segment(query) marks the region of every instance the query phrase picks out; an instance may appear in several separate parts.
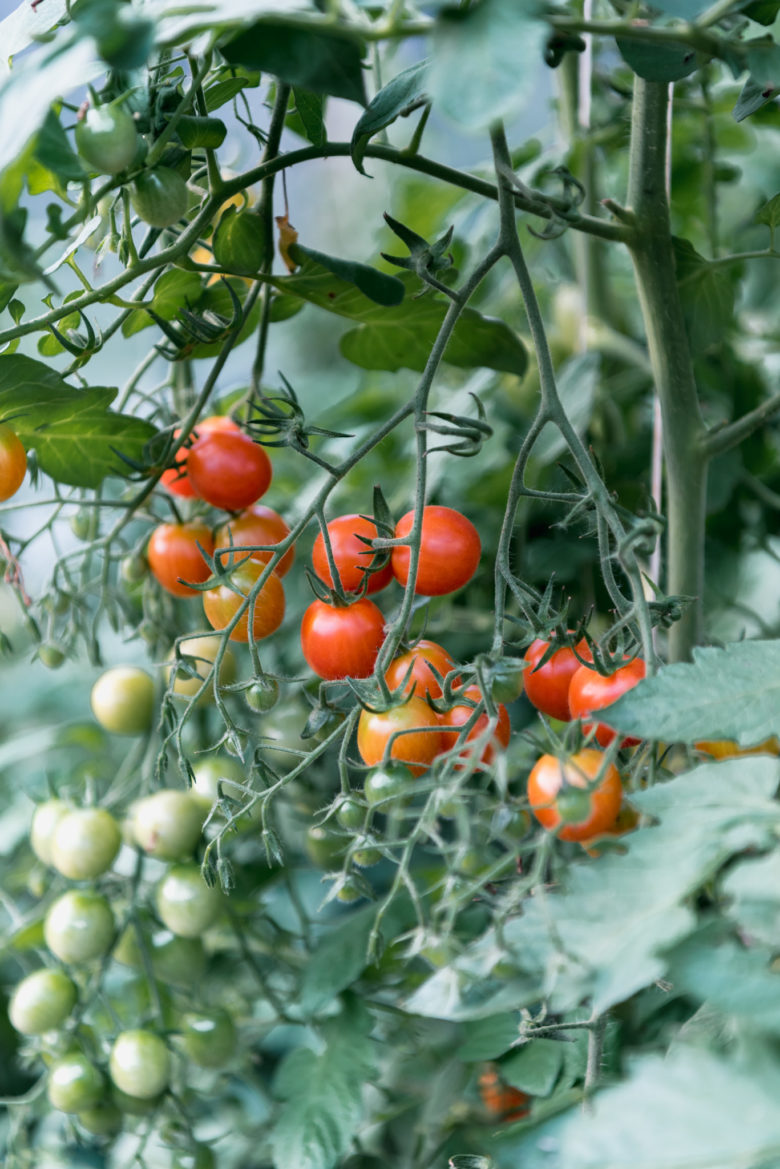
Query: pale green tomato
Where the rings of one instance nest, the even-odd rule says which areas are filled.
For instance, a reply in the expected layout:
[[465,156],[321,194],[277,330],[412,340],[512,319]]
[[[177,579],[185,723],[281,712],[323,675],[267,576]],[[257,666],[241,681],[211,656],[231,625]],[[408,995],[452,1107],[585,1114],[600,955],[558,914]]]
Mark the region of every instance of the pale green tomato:
[[[193,765],[194,781],[191,792],[207,813],[218,799],[220,794],[228,801],[236,801],[236,809],[248,800],[247,790],[248,785],[246,768],[237,758],[225,755],[219,755],[206,758]],[[245,829],[261,820],[261,812],[259,801],[235,821],[235,828]]]
[[210,1068],[221,1067],[229,1061],[236,1049],[237,1037],[235,1025],[229,1013],[223,1009],[218,1008],[211,1011],[193,1012],[186,1014],[182,1028],[182,1043],[187,1056],[200,1066]]
[[92,1108],[77,1113],[76,1119],[86,1131],[95,1136],[110,1136],[118,1132],[122,1125],[122,1115],[116,1104],[111,1099],[105,1099]]
[[[203,681],[209,674],[224,638],[217,634],[189,637],[181,643],[179,659],[198,674],[197,678],[179,667],[173,685],[173,693],[187,700],[197,694]],[[219,686],[230,685],[235,679],[237,671],[236,657],[228,646],[221,660],[219,674]],[[213,692],[209,687],[201,697],[201,703],[213,702]],[[170,682],[173,665],[168,663],[165,668],[166,685]],[[175,662],[176,655],[174,649],[169,656],[169,663]]]
[[[167,929],[155,928],[151,922],[145,922],[144,934],[145,942],[155,976],[164,984],[171,984],[179,986],[192,986],[200,981],[205,971],[206,956],[200,939],[177,936]],[[135,928],[130,924],[122,934],[113,952],[113,958],[122,964],[138,970],[144,970],[143,957]]]
[[204,817],[200,802],[188,792],[171,789],[163,789],[137,802],[133,819],[133,835],[138,846],[150,855],[165,860],[177,859],[191,855],[201,835]]
[[75,141],[78,152],[82,158],[92,169],[103,174],[117,174],[133,164],[138,148],[139,138],[133,117],[120,105],[111,103],[103,106],[89,108],[81,121],[76,124]]
[[111,1050],[109,1068],[112,1081],[119,1090],[139,1099],[149,1100],[159,1096],[167,1087],[170,1079],[171,1067],[170,1053],[164,1041],[154,1032],[141,1029],[135,1029],[120,1033]]
[[69,1016],[77,1000],[77,987],[64,972],[52,969],[41,969],[27,976],[18,984],[9,1003],[8,1014],[13,1027],[22,1034],[37,1035],[59,1027]]
[[87,880],[98,876],[110,868],[122,844],[119,824],[107,810],[98,808],[84,808],[71,811],[59,820],[54,831],[51,850],[52,864],[62,874],[72,880]]
[[72,810],[72,806],[63,800],[57,798],[53,798],[43,802],[37,806],[33,815],[30,833],[30,844],[35,855],[47,866],[52,866],[52,844],[55,829],[60,820]]
[[47,946],[56,957],[66,964],[78,964],[102,957],[109,949],[114,936],[115,926],[113,915],[108,902],[104,897],[89,891],[72,890],[65,893],[50,906],[44,921],[44,936]]
[[134,1096],[120,1090],[112,1084],[111,1098],[121,1113],[133,1116],[142,1116],[147,1115],[158,1107],[161,1097],[159,1096],[148,1099]]
[[156,899],[157,909],[162,922],[176,935],[192,938],[197,937],[214,922],[222,907],[222,895],[217,889],[209,887],[204,881],[198,866],[181,864],[171,867],[158,885]]
[[154,681],[143,669],[130,666],[119,666],[108,670],[99,677],[93,686],[91,694],[92,711],[99,724],[110,733],[128,735],[138,735],[149,731],[152,726],[154,710]]
[[95,1107],[102,1099],[105,1087],[103,1077],[98,1069],[85,1055],[72,1053],[57,1060],[49,1067],[47,1090],[48,1098],[53,1107],[65,1112],[76,1113]]

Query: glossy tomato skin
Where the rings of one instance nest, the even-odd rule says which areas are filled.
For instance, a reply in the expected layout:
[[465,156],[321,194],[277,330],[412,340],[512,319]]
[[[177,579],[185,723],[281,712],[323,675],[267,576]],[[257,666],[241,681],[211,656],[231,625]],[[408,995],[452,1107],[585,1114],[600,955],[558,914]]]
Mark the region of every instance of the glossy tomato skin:
[[404,703],[383,712],[362,711],[358,722],[357,737],[358,750],[364,762],[370,766],[376,766],[384,761],[387,747],[393,735],[397,734],[389,751],[390,758],[407,763],[412,774],[421,775],[444,748],[444,737],[437,715],[424,698],[413,696]]
[[157,887],[156,904],[160,918],[172,933],[184,938],[198,938],[214,921],[222,908],[222,897],[219,891],[206,885],[198,866],[193,864],[178,864],[170,868]]
[[[478,770],[493,763],[497,752],[507,748],[511,735],[511,726],[507,708],[502,704],[497,705],[497,722],[491,739],[483,749]],[[450,750],[456,746],[460,733],[460,729],[473,717],[474,707],[460,702],[440,717],[444,735],[444,750]],[[471,757],[467,744],[484,733],[490,721],[487,712],[483,711],[479,716],[473,728],[469,731],[460,755],[467,763]],[[482,702],[482,694],[478,686],[474,685],[465,688],[464,696],[476,703]]]
[[82,159],[94,170],[102,174],[117,174],[129,167],[135,159],[139,141],[136,125],[131,115],[120,105],[112,103],[89,108],[82,119],[77,122],[74,138],[77,150]]
[[[584,719],[591,713],[611,704],[645,677],[646,665],[642,659],[636,658],[609,676],[602,676],[588,666],[582,666],[573,674],[569,689],[569,705],[572,717]],[[616,737],[616,732],[605,723],[597,723],[595,735],[597,742],[603,747],[607,747]],[[636,745],[640,740],[630,737],[622,739],[621,747]],[[588,733],[593,723],[583,721],[583,730]]]
[[224,1066],[234,1054],[237,1043],[236,1027],[230,1014],[221,1007],[210,1011],[189,1012],[185,1017],[182,1028],[182,1044],[188,1057],[199,1066],[209,1068],[218,1068]]
[[96,1066],[83,1054],[73,1052],[55,1061],[49,1068],[47,1088],[47,1095],[53,1107],[65,1112],[74,1113],[97,1106],[103,1095],[105,1087],[102,1075]]
[[190,450],[187,461],[188,476],[197,495],[213,506],[231,511],[245,509],[261,498],[270,485],[272,474],[271,463],[264,449],[241,432],[236,433],[222,430],[209,433],[197,439]]
[[[448,651],[438,643],[423,638],[411,649],[393,660],[385,673],[385,679],[389,687],[394,690],[402,684],[411,666],[408,680],[403,691],[404,696],[413,693],[419,697],[429,696],[433,698],[441,697],[442,689],[434,670],[443,677],[455,669],[455,663]],[[457,685],[460,679],[456,677],[453,684]]]
[[[424,508],[417,575],[414,590],[417,595],[438,596],[448,594],[464,586],[476,572],[481,554],[481,541],[476,528],[462,513],[446,507],[432,505]],[[391,562],[393,574],[402,586],[406,585],[409,575],[411,547],[400,545],[392,549]],[[415,512],[409,511],[396,524],[394,534],[396,538],[407,536],[412,529]]]
[[[334,559],[342,588],[346,593],[359,591],[365,576],[364,569],[370,565],[375,554],[360,538],[375,539],[379,533],[374,521],[353,513],[338,517],[326,525]],[[323,582],[332,588],[334,584],[330,570],[323,536],[321,531],[315,540],[312,551],[312,560],[314,571]],[[372,594],[382,590],[393,578],[392,566],[389,561],[386,565],[368,577],[367,593]]]
[[99,876],[110,868],[119,851],[121,843],[121,834],[117,821],[107,810],[99,808],[83,808],[70,811],[58,821],[52,838],[51,863],[62,874],[72,880],[87,880]]
[[27,467],[27,455],[24,447],[14,430],[6,424],[0,424],[0,501],[4,501],[12,497],[20,488],[25,476]]
[[121,1032],[115,1041],[110,1055],[109,1068],[112,1081],[120,1091],[141,1099],[153,1099],[166,1089],[170,1080],[171,1064],[170,1054],[163,1040],[156,1033],[142,1029],[135,1029]]
[[[174,460],[176,466],[166,469],[161,475],[160,484],[170,493],[183,498],[197,498],[196,493],[189,479],[187,468],[189,445],[184,445],[177,451]],[[201,420],[190,434],[190,445],[205,434],[220,430],[226,430],[240,433],[240,428],[228,416],[216,415]],[[176,428],[173,433],[177,440],[181,434],[181,428]]]
[[201,836],[204,818],[203,809],[200,803],[192,793],[174,789],[162,789],[136,802],[133,819],[132,830],[136,844],[148,855],[164,860],[173,860],[188,856],[192,853]]
[[184,582],[201,583],[209,579],[211,571],[203,553],[210,556],[214,550],[214,541],[210,528],[199,520],[182,524],[168,523],[161,524],[152,532],[147,549],[147,557],[152,574],[161,586],[174,596],[185,597],[196,595],[197,591]]
[[37,806],[33,815],[30,831],[30,844],[33,851],[40,861],[47,866],[52,866],[52,850],[54,834],[59,821],[71,811],[71,807],[67,802],[57,798],[53,798],[42,802]]
[[535,817],[549,831],[556,831],[560,839],[568,841],[586,841],[607,831],[614,825],[620,812],[622,797],[622,786],[619,773],[612,763],[606,767],[598,786],[589,791],[585,789],[603,768],[604,756],[599,750],[586,748],[563,760],[548,754],[541,756],[533,767],[528,780],[528,801]]
[[151,729],[154,712],[154,681],[143,669],[131,666],[117,666],[105,671],[93,685],[90,698],[93,714],[100,725],[109,732],[115,734],[138,735]]
[[357,678],[368,677],[373,671],[377,655],[384,639],[385,618],[380,609],[369,598],[362,598],[347,606],[337,607],[316,599],[306,610],[301,623],[301,645],[304,658],[313,672],[323,679],[335,680],[349,676]]
[[62,895],[50,906],[44,921],[44,938],[48,947],[54,955],[66,964],[78,964],[102,957],[109,949],[114,937],[115,923],[108,901],[101,895],[87,891],[71,890]]
[[[224,583],[203,593],[203,605],[205,616],[214,629],[224,629],[230,622],[259,578],[266,570],[266,566],[252,559],[248,559],[236,567],[230,574],[231,580],[240,591],[240,596]],[[283,585],[275,573],[271,571],[255,598],[252,616],[252,637],[254,641],[261,640],[275,632],[281,624],[285,614],[285,597]],[[232,641],[249,642],[249,622],[252,606],[247,606],[229,636]]]
[[[569,688],[572,677],[581,665],[573,649],[567,646],[561,647],[540,667],[539,663],[552,643],[541,639],[535,639],[525,652],[525,660],[529,663],[523,674],[525,692],[530,702],[543,713],[561,721],[570,721],[572,717],[569,705]],[[586,640],[581,638],[576,647],[577,653],[587,660],[591,658]]]
[[[255,503],[218,528],[215,535],[215,550],[244,546],[278,544],[290,534],[290,528],[282,517],[270,507]],[[281,558],[274,567],[274,571],[278,577],[283,578],[291,567],[295,557],[295,550],[292,546]],[[274,554],[270,551],[256,551],[252,553],[235,553],[235,562],[248,556],[262,564],[268,563]],[[227,567],[229,556],[224,555],[217,558],[222,567]]]
[[61,970],[41,969],[27,976],[16,986],[8,1008],[9,1018],[13,1027],[22,1034],[37,1035],[59,1027],[69,1016],[77,1000],[77,990],[72,980]]

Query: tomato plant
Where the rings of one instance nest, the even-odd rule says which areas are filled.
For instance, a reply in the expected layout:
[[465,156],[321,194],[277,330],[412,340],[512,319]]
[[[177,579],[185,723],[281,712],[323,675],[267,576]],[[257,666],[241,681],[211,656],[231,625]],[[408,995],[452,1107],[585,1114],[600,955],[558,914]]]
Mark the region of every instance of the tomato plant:
[[128,735],[142,734],[151,728],[154,710],[154,681],[143,669],[129,666],[118,666],[105,671],[93,685],[90,698],[93,714],[103,728],[113,734]]
[[230,1014],[224,1008],[212,1011],[190,1012],[184,1018],[181,1032],[183,1048],[187,1056],[200,1066],[208,1068],[219,1068],[229,1062],[235,1051],[237,1042],[236,1027]]
[[[414,693],[420,697],[439,698],[443,692],[439,676],[442,680],[455,669],[455,663],[447,650],[437,643],[426,639],[420,639],[412,649],[394,659],[385,673],[385,680],[390,688],[394,690],[405,682],[403,695]],[[452,685],[457,685],[460,679],[456,676],[452,681]]]
[[[242,546],[261,545],[271,546],[279,543],[290,535],[290,528],[282,517],[272,509],[262,504],[254,504],[217,529],[214,544],[216,550],[228,550]],[[295,549],[293,545],[278,561],[274,568],[276,575],[281,578],[285,576],[294,563]],[[252,551],[251,558],[265,565],[272,559],[273,550]],[[229,562],[229,556],[224,554],[217,558],[217,562],[226,567]],[[250,554],[234,553],[234,560],[239,561]]]
[[584,841],[608,831],[614,824],[620,811],[622,799],[622,786],[620,774],[614,764],[606,764],[602,752],[591,748],[586,748],[564,759],[548,754],[543,755],[535,762],[528,779],[528,799],[533,814],[548,831],[556,831],[559,838],[568,841]]
[[184,524],[168,523],[158,525],[151,534],[147,548],[147,558],[151,572],[160,585],[172,595],[182,597],[195,595],[197,591],[186,582],[201,583],[209,579],[211,571],[205,558],[214,552],[214,542],[210,527],[199,521]]
[[357,735],[358,750],[364,762],[371,767],[380,764],[391,758],[407,764],[413,775],[421,775],[444,748],[444,736],[437,715],[424,698],[412,696],[403,703],[384,711],[363,710],[359,717]]
[[11,498],[20,488],[24,480],[27,468],[27,456],[24,446],[13,429],[5,424],[0,424],[0,502]]
[[321,678],[334,680],[346,677],[362,678],[372,674],[379,650],[384,640],[385,617],[375,603],[365,597],[346,606],[331,605],[319,600],[312,602],[305,611],[301,624],[301,648],[307,664]]
[[[178,655],[175,649],[169,654],[165,672],[168,684],[174,669],[174,664],[178,661],[172,685],[172,692],[179,697],[188,699],[194,697],[199,691],[203,682],[210,674],[219,654],[224,639],[215,633],[201,636],[189,637],[180,644]],[[235,656],[228,646],[222,653],[218,671],[218,685],[227,687],[235,680],[237,667]],[[207,690],[201,698],[208,703],[211,691]]]
[[[572,676],[569,688],[569,706],[572,718],[586,719],[589,714],[611,704],[645,677],[646,665],[642,659],[636,658],[607,676],[601,675],[596,670],[584,665],[579,667]],[[617,737],[608,724],[598,722],[594,734],[601,747],[606,747]],[[635,745],[640,741],[630,735],[622,739],[621,746]],[[594,724],[583,720],[583,730],[588,734]]]
[[[230,624],[265,570],[265,565],[248,558],[230,572],[230,585],[225,583],[203,592],[203,605],[205,616],[212,627],[219,630],[224,629]],[[285,609],[285,596],[282,583],[272,571],[238,620],[228,636],[234,641],[248,642],[250,614],[252,623],[252,639],[256,641],[268,637],[278,629],[284,617]]]
[[[327,524],[328,537],[341,588],[346,592],[355,592],[360,589],[374,560],[380,558],[365,541],[371,541],[380,534],[373,520],[358,514],[349,514],[338,517]],[[324,538],[321,531],[316,537],[312,551],[312,563],[315,574],[330,587],[334,585],[327,554]],[[372,594],[382,590],[393,578],[393,571],[388,559],[386,564],[369,574],[365,592]]]
[[[213,415],[200,420],[189,436],[189,442],[178,449],[174,458],[174,466],[163,471],[160,480],[160,485],[170,493],[183,498],[196,498],[197,494],[190,481],[187,471],[189,449],[192,443],[205,434],[221,430],[240,432],[240,429],[234,421],[225,415]],[[181,435],[181,428],[175,428],[173,432],[174,439],[178,439]]]
[[544,663],[540,664],[551,645],[550,641],[535,639],[524,653],[528,665],[523,674],[524,690],[530,702],[538,709],[549,716],[565,722],[573,718],[569,706],[569,688],[572,677],[582,665],[581,658],[590,659],[590,654],[586,640],[582,638],[576,645],[576,651],[567,645],[556,649]]
[[171,1073],[171,1060],[169,1051],[163,1039],[152,1031],[141,1029],[133,1029],[120,1033],[112,1046],[109,1064],[111,1079],[118,1089],[130,1096],[146,1100],[158,1097],[168,1086]]
[[[434,505],[423,508],[419,558],[414,588],[415,593],[427,596],[441,596],[458,590],[472,578],[478,567],[481,554],[481,541],[477,530],[468,518],[454,509]],[[411,549],[407,544],[393,547],[391,558],[392,572],[402,586],[406,585],[410,570]],[[402,516],[396,525],[394,534],[397,539],[406,536],[412,531],[415,512],[411,511]]]
[[71,811],[71,806],[65,801],[57,798],[53,798],[43,802],[37,806],[33,815],[30,831],[30,845],[36,856],[46,865],[52,865],[52,850],[54,833],[59,821]]
[[216,430],[199,437],[191,446],[187,459],[187,471],[191,484],[197,495],[215,507],[232,511],[244,509],[257,502],[269,487],[272,477],[271,463],[265,451],[242,432],[227,430]]
[[42,969],[32,973],[17,984],[9,1004],[8,1012],[10,1021],[16,1030],[27,1035],[37,1035],[59,1027],[70,1015],[77,1001],[77,990],[75,984],[64,972],[54,969]]
[[102,174],[116,174],[125,170],[135,161],[138,150],[139,139],[134,120],[127,110],[117,103],[98,106],[91,106],[77,122],[74,137],[78,153],[90,168]]

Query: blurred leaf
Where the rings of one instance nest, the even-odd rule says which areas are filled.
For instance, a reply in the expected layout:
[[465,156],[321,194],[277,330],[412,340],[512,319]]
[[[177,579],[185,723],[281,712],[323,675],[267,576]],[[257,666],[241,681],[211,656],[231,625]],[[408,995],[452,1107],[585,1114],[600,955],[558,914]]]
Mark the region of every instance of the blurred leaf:
[[690,341],[693,350],[703,350],[720,343],[728,329],[733,326],[735,293],[734,274],[724,267],[710,264],[698,254],[689,240],[675,238],[674,246],[678,285]]
[[198,303],[203,291],[202,277],[197,273],[179,269],[171,269],[163,274],[155,283],[151,304],[153,311],[165,320],[174,320],[180,309],[194,307]]
[[310,92],[297,86],[293,91],[293,96],[295,104],[295,114],[291,114],[287,122],[293,129],[297,129],[293,122],[293,118],[297,115],[303,136],[314,145],[321,146],[327,141],[327,135],[324,120],[324,100],[322,94]]
[[366,965],[368,938],[374,921],[375,911],[371,908],[337,921],[310,956],[304,971],[300,993],[300,1002],[304,1011],[313,1013],[329,1003],[359,977]]
[[758,111],[775,96],[777,90],[761,83],[750,77],[746,82],[733,109],[733,116],[737,122],[740,122]]
[[780,10],[780,0],[753,0],[753,2],[747,3],[743,8],[744,15],[755,21],[764,25],[771,25],[775,20]]
[[366,104],[362,65],[363,46],[352,34],[323,28],[309,29],[284,20],[267,18],[243,29],[220,46],[222,54],[229,63],[238,64],[272,74],[290,85],[319,94],[326,94]]
[[405,294],[404,284],[399,278],[389,275],[367,265],[329,256],[296,243],[290,246],[290,255],[298,263],[303,263],[301,257],[332,273],[344,281],[352,284],[370,300],[384,306],[397,306],[403,301]]
[[698,62],[696,53],[685,43],[677,47],[617,36],[616,42],[619,52],[634,73],[646,80],[662,82],[672,82],[686,77],[696,69]]
[[776,849],[767,855],[757,859],[746,859],[728,872],[721,886],[721,892],[727,900],[725,912],[749,937],[776,948],[780,934],[780,850]]
[[505,1053],[518,1038],[519,1030],[518,1025],[519,1019],[516,1012],[508,1012],[464,1024],[463,1029],[464,1040],[458,1051],[458,1058],[464,1061],[473,1062],[494,1059]]
[[21,0],[14,10],[0,22],[0,41],[4,63],[9,60],[19,52],[29,46],[34,40],[50,30],[66,15],[68,6],[67,0],[47,0],[45,5],[31,5],[28,0]]
[[423,60],[405,69],[382,88],[373,98],[357,123],[353,132],[351,142],[351,151],[353,162],[360,173],[364,174],[363,161],[366,147],[373,136],[396,120],[411,105],[423,94],[424,90],[427,61]]
[[780,224],[780,192],[761,207],[756,214],[756,222],[765,224],[773,228]]
[[566,1042],[540,1038],[531,1041],[502,1061],[500,1066],[501,1076],[509,1085],[536,1097],[546,1097],[552,1092],[562,1067]]
[[234,98],[244,88],[256,85],[259,75],[252,76],[244,74],[237,76],[228,76],[204,88],[204,96],[208,113],[212,113]]
[[[591,420],[596,388],[600,372],[600,356],[596,351],[578,355],[568,360],[559,371],[557,377],[558,392],[569,421],[580,436],[584,434]],[[555,462],[567,449],[567,443],[557,428],[547,423],[533,447],[533,458],[545,464]]]
[[85,173],[56,114],[50,109],[36,138],[34,156],[40,164],[64,183],[71,181],[76,182],[85,180]]

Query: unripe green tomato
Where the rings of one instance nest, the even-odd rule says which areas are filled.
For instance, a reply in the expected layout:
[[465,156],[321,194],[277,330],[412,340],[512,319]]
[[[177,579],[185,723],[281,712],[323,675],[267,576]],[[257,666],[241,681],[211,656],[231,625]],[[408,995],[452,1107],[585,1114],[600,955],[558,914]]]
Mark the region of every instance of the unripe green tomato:
[[216,1169],[216,1162],[213,1154],[207,1145],[199,1144],[188,1151],[177,1151],[169,1169]]
[[[148,919],[144,918],[144,940],[154,974],[162,983],[180,986],[196,985],[202,978],[205,971],[206,956],[200,939],[180,937],[168,930],[157,927]],[[122,933],[112,954],[113,958],[121,964],[139,970],[144,970],[144,960],[135,927],[130,923]]]
[[224,1066],[234,1054],[237,1042],[237,1032],[232,1018],[227,1011],[218,1008],[212,1011],[193,1012],[186,1014],[182,1028],[182,1044],[188,1057],[201,1067],[216,1068]]
[[323,826],[312,825],[307,830],[305,840],[305,849],[310,860],[315,866],[323,868],[330,868],[339,863],[345,854],[347,843],[346,839]]
[[[191,790],[193,798],[197,800],[206,815],[221,794],[228,800],[244,803],[247,799],[247,776],[245,766],[237,759],[231,756],[219,755],[206,758],[194,765],[193,770],[195,779]],[[259,803],[255,803],[248,812],[244,814],[236,821],[235,826],[240,829],[247,828],[261,819],[261,811]]]
[[133,1097],[148,1100],[158,1097],[168,1086],[171,1072],[170,1053],[164,1041],[154,1032],[141,1029],[134,1029],[120,1033],[112,1048],[109,1063],[109,1070],[112,1081],[119,1090]]
[[271,710],[276,704],[279,698],[279,684],[274,678],[264,675],[256,680],[253,684],[244,691],[244,699],[249,709],[257,713],[265,713]]
[[382,858],[382,854],[380,850],[371,846],[367,837],[365,844],[361,841],[361,847],[351,853],[351,859],[354,864],[362,868],[370,867],[378,863]]
[[341,885],[336,895],[338,900],[344,903],[351,904],[361,899],[364,895],[357,883],[351,877],[347,876]]
[[176,171],[164,166],[159,166],[153,169],[142,172],[134,181],[130,189],[130,197],[133,208],[141,219],[152,227],[163,228],[170,226],[183,217],[188,208],[188,189],[185,179]]
[[134,121],[130,114],[119,105],[113,103],[88,109],[83,119],[76,124],[75,141],[77,150],[82,159],[95,171],[105,174],[116,174],[126,169],[134,162],[138,146],[138,135]]
[[119,824],[107,810],[98,808],[84,808],[71,811],[59,820],[53,835],[51,853],[53,866],[62,874],[72,880],[87,880],[98,876],[110,868],[122,844]]
[[80,541],[87,541],[93,538],[96,533],[96,514],[86,509],[82,509],[73,514],[70,520],[70,526],[73,533]]
[[115,926],[113,915],[107,900],[100,895],[89,891],[70,890],[57,899],[48,910],[44,922],[44,936],[46,944],[52,953],[64,963],[73,964],[85,963],[102,956],[108,951],[114,936]]
[[138,735],[149,731],[152,726],[154,710],[154,681],[143,669],[130,666],[118,666],[105,671],[94,684],[91,693],[91,705],[93,713],[99,724],[110,734]]
[[16,1030],[25,1035],[37,1035],[59,1027],[69,1016],[77,1000],[77,987],[64,972],[54,969],[41,969],[27,976],[16,987],[9,1004],[8,1012],[11,1023]]
[[62,818],[72,811],[71,807],[66,801],[56,798],[52,798],[38,805],[34,811],[30,832],[30,844],[35,855],[47,866],[52,866],[52,846],[55,829]]
[[369,804],[381,811],[387,811],[395,807],[403,806],[405,801],[404,797],[410,795],[414,788],[413,778],[409,770],[402,764],[390,762],[384,766],[375,769],[368,774],[364,782],[364,794]]
[[170,868],[157,887],[156,902],[158,913],[164,924],[177,936],[196,938],[216,920],[222,906],[222,896],[217,889],[209,887],[204,881],[198,866],[181,864]]
[[123,558],[120,564],[120,573],[122,580],[126,583],[131,585],[139,583],[149,575],[148,563],[144,556],[137,555],[129,555]]
[[112,1100],[107,1098],[101,1101],[94,1107],[77,1113],[76,1119],[86,1131],[95,1136],[112,1136],[122,1128],[122,1115],[118,1107]]
[[138,801],[135,806],[133,821],[133,834],[137,845],[149,855],[165,860],[173,860],[191,855],[201,836],[204,817],[202,807],[196,797],[187,792],[170,789],[164,789]]
[[346,796],[341,800],[336,813],[336,818],[340,826],[349,831],[357,830],[364,826],[366,815],[366,809],[358,800],[350,796]]
[[161,1095],[149,1099],[133,1096],[112,1085],[111,1090],[111,1099],[122,1114],[133,1116],[144,1116],[154,1111],[160,1105]]
[[221,217],[212,239],[212,248],[216,262],[220,267],[233,274],[244,276],[255,276],[262,266],[266,254],[265,233],[261,218],[253,211],[239,211],[231,207]]
[[76,1113],[95,1107],[103,1098],[105,1086],[101,1071],[85,1056],[78,1053],[72,1053],[57,1060],[50,1066],[48,1074],[47,1095],[52,1107],[68,1113]]
[[64,652],[57,646],[51,643],[42,643],[39,647],[37,653],[37,657],[45,667],[52,670],[57,669],[64,663],[66,656]]
[[501,703],[510,703],[516,700],[523,692],[523,681],[524,663],[523,659],[507,658],[497,662],[493,670],[491,691],[494,701]]

